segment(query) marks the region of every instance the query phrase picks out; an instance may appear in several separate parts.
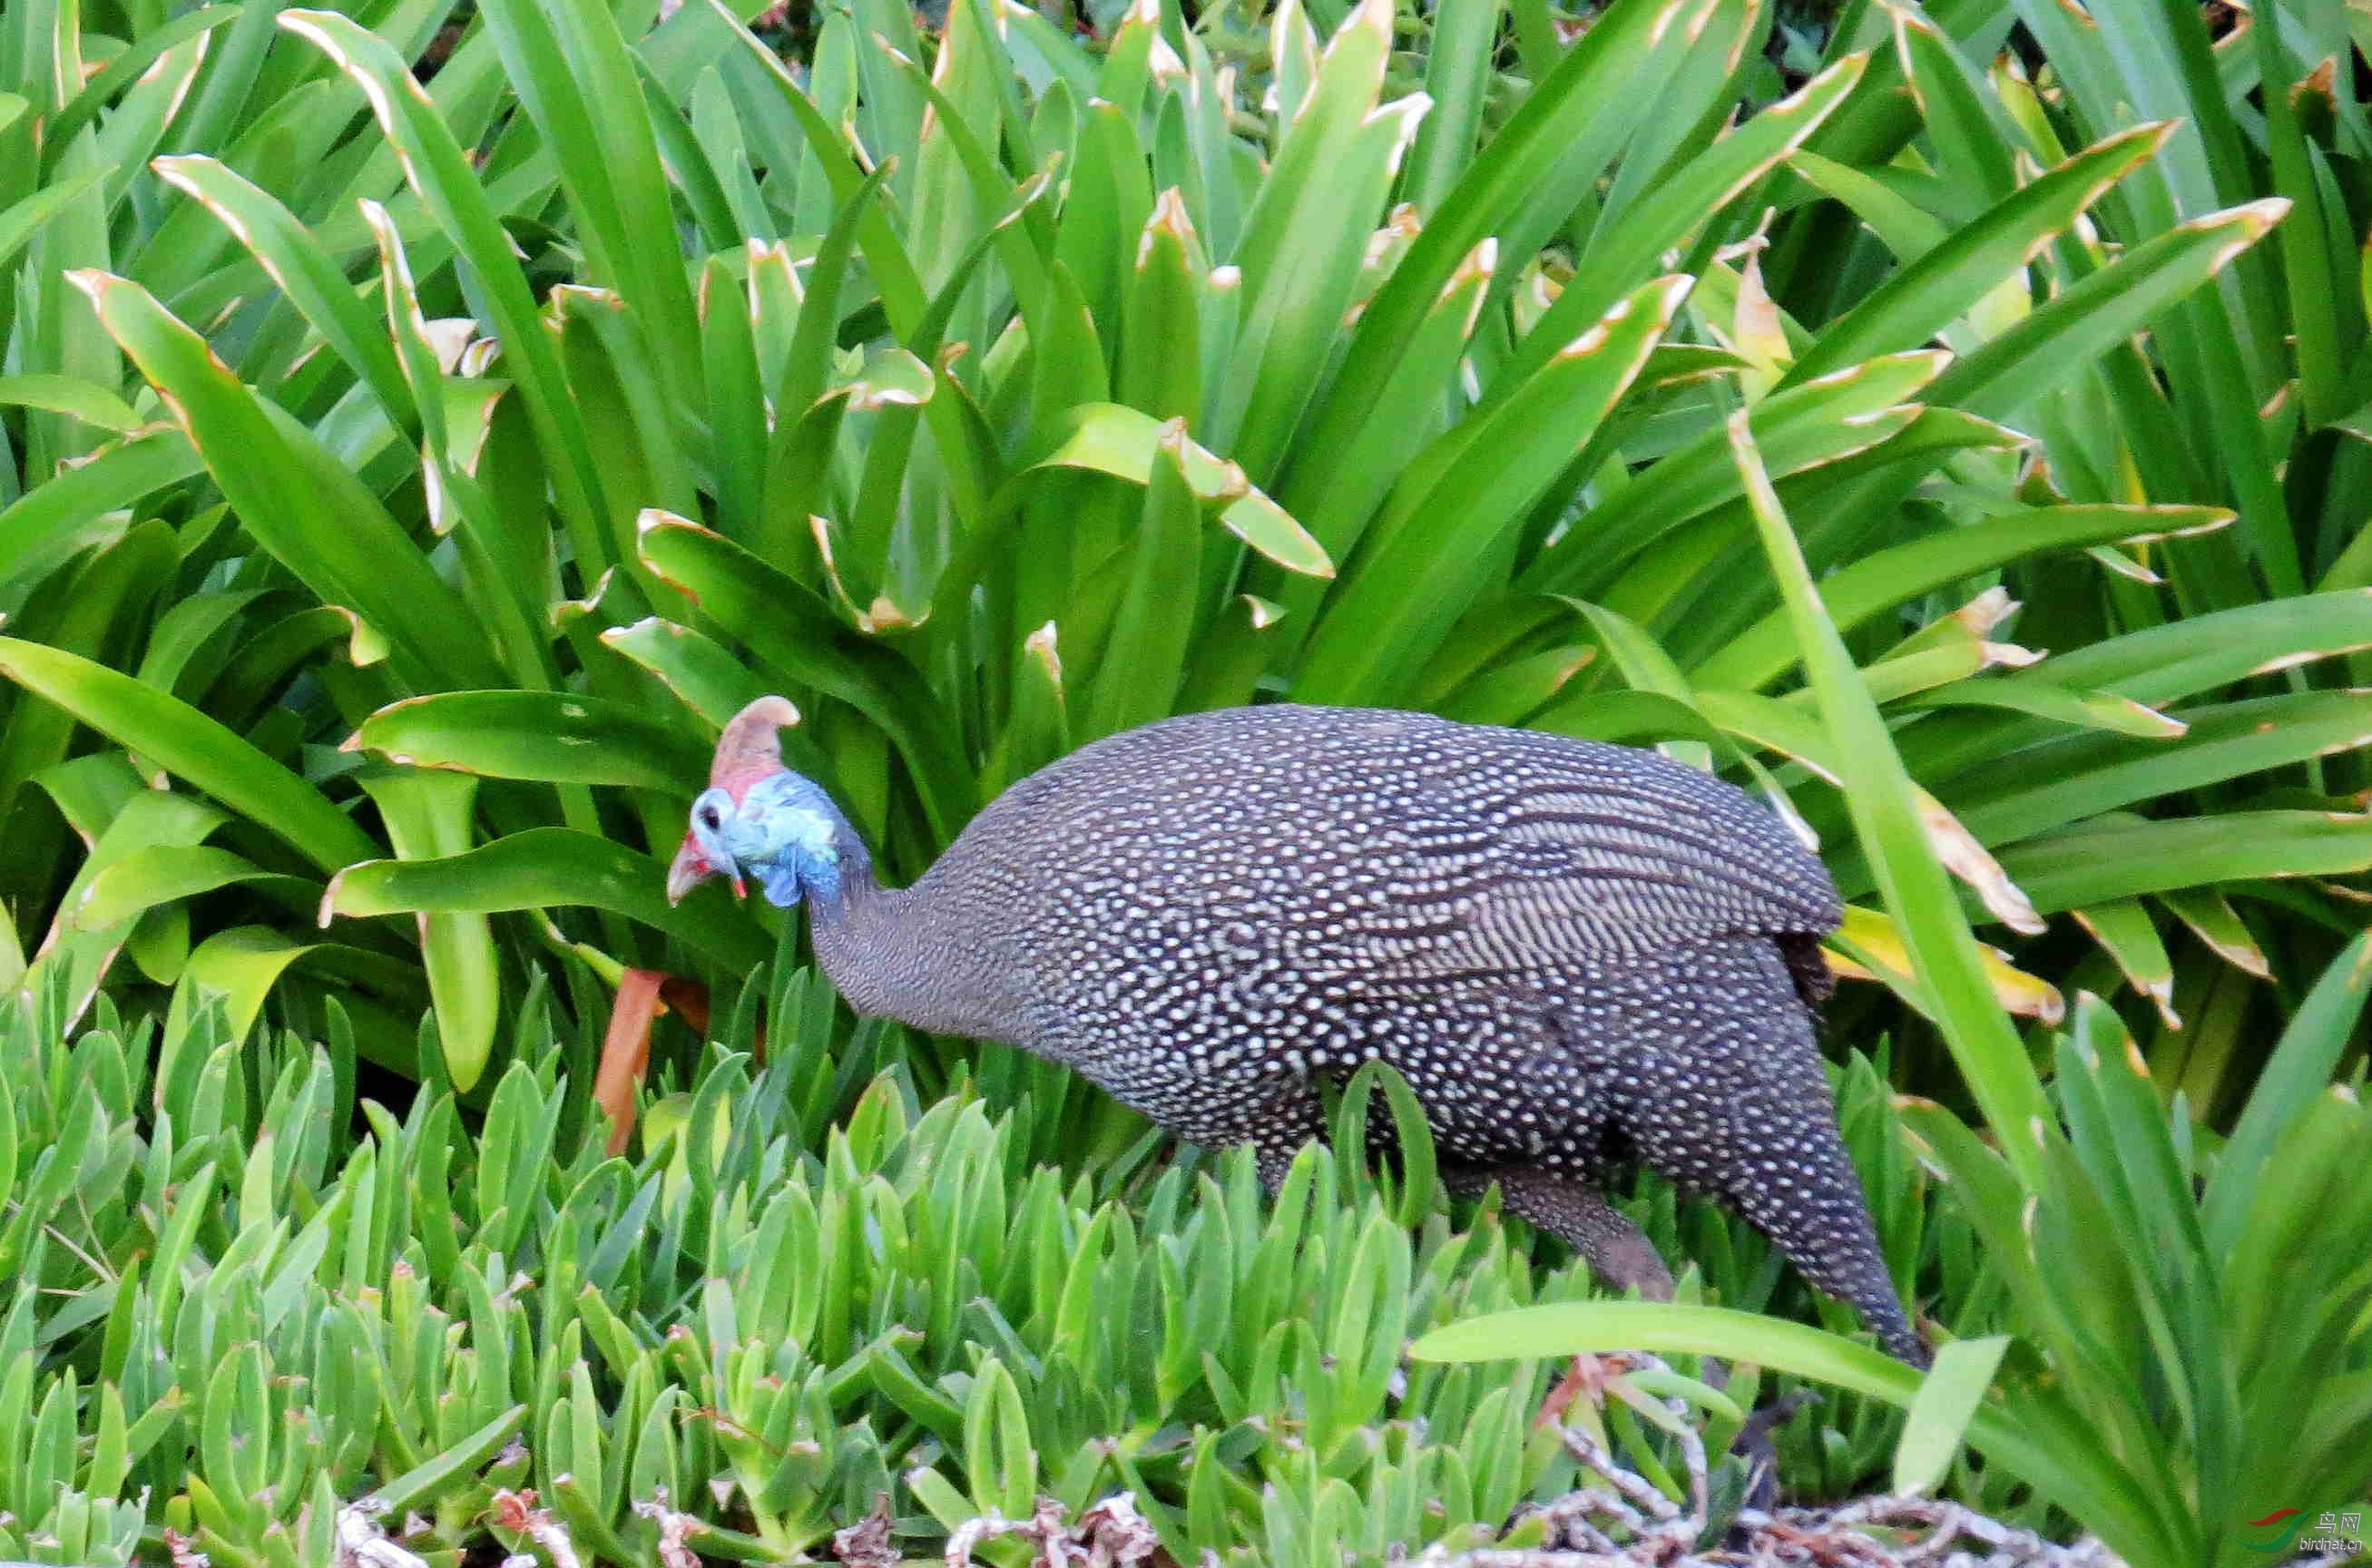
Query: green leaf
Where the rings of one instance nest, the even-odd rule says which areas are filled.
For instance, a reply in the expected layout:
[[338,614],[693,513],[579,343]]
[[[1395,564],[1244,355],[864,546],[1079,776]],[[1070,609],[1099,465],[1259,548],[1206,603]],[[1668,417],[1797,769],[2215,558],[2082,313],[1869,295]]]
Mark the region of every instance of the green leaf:
[[291,965],[311,958],[315,967],[347,970],[382,981],[401,974],[401,967],[372,952],[295,941],[280,931],[259,925],[241,925],[218,932],[192,950],[176,988],[168,1027],[169,1036],[188,1029],[210,996],[221,999],[234,1040],[243,1039],[252,1027],[273,986]]
[[1796,148],[1849,98],[1867,64],[1867,55],[1855,52],[1832,63],[1791,96],[1747,118],[1597,234],[1577,261],[1572,280],[1530,331],[1492,386],[1491,403],[1514,395],[1516,387],[1539,368],[1567,339],[1603,314],[1663,253],[1682,242]]
[[[719,730],[749,703],[765,694],[764,682],[714,640],[685,627],[652,616],[626,627],[614,627],[601,633],[601,642],[648,671],[713,728]],[[697,768],[687,777],[702,776]]]
[[[1719,1356],[1778,1368],[1908,1409],[1923,1382],[1921,1374],[1869,1347],[1822,1330],[1727,1308],[1663,1303],[1589,1301],[1529,1307],[1474,1317],[1431,1330],[1409,1347],[1412,1359],[1423,1362],[1554,1360],[1593,1351],[1630,1348]],[[1988,1421],[1980,1413],[1979,1426],[2012,1431],[2008,1423]]]
[[1940,375],[1929,389],[1930,400],[1991,417],[2008,417],[2029,405],[2180,299],[2260,240],[2287,211],[2288,203],[2270,198],[2192,220],[2132,249],[2113,263],[2072,285]]
[[569,829],[540,828],[511,834],[473,850],[430,860],[373,860],[350,866],[332,878],[322,901],[322,919],[422,912],[484,913],[575,904],[613,911],[675,937],[737,971],[747,971],[771,956],[773,940],[748,917],[732,911],[729,890],[714,882],[693,891],[680,907],[669,908],[664,895],[665,864],[600,838]]
[[[806,93],[773,49],[749,30],[717,0],[707,0],[711,12],[724,21],[762,79],[775,91],[826,179],[833,202],[846,204],[854,198],[867,178],[849,143]],[[879,203],[866,203],[856,234],[894,333],[910,335],[927,309],[927,295],[913,261]]]
[[525,1405],[513,1406],[464,1438],[371,1492],[396,1518],[413,1509],[430,1510],[458,1489],[469,1485],[527,1421],[530,1411]]
[[1242,276],[1242,309],[1233,347],[1212,389],[1205,434],[1262,481],[1273,478],[1337,344],[1339,324],[1355,296],[1366,238],[1373,232],[1396,171],[1430,102],[1421,96],[1378,101],[1394,28],[1389,0],[1361,0],[1328,42],[1308,97],[1290,116],[1232,258]]
[[1304,701],[1356,703],[1388,700],[1411,681],[1503,560],[1498,549],[1566,465],[1584,449],[1639,372],[1685,296],[1691,279],[1665,276],[1634,291],[1544,365],[1520,397],[1454,426],[1410,465],[1381,517],[1366,532],[1350,574],[1331,597],[1296,679],[1296,696]]
[[320,884],[307,878],[273,874],[231,851],[202,845],[174,846],[159,845],[132,853],[92,877],[69,912],[69,923],[75,929],[101,932],[151,909],[233,885],[252,885],[284,900],[309,905],[320,897]]
[[1504,0],[1448,0],[1436,9],[1426,61],[1426,90],[1434,104],[1420,131],[1401,188],[1422,215],[1429,216],[1440,208],[1473,159],[1490,91],[1494,43],[1505,7]]
[[214,158],[193,156],[157,158],[155,168],[162,180],[189,193],[251,252],[263,270],[365,382],[400,429],[416,434],[419,416],[378,313],[358,296],[341,267],[296,215],[275,197]]
[[2227,1258],[2239,1242],[2257,1186],[2264,1179],[2270,1157],[2287,1132],[2327,1088],[2372,992],[2372,931],[2358,935],[2331,960],[2284,1029],[2208,1181],[2203,1202],[2201,1225],[2212,1252]]
[[[1716,426],[1688,441],[1593,507],[1536,557],[1519,580],[1526,590],[1595,596],[1595,586],[1613,580],[1615,569],[1683,523],[1736,499],[1742,492],[1736,470],[1723,459],[1724,432]],[[1796,473],[1830,465],[1878,446],[1909,427],[1921,412],[1911,402],[1948,363],[1948,356],[1932,350],[1886,355],[1773,394],[1752,408],[1753,430],[1770,472]]]
[[1196,230],[1175,187],[1160,193],[1143,229],[1126,289],[1116,386],[1119,401],[1163,418],[1196,416],[1203,404],[1200,304],[1210,285]]
[[1988,843],[2008,842],[2111,809],[2372,744],[2372,695],[2347,691],[2310,691],[2187,710],[2181,715],[2188,726],[2178,737],[2147,738],[2112,733],[2074,734],[1956,774],[1938,788],[1977,836]]
[[1827,613],[1758,456],[1744,411],[1727,422],[1730,439],[1759,533],[1803,648],[1808,674],[1837,749],[1856,761],[1844,790],[1856,833],[1922,981],[1934,997],[1936,1021],[1989,1123],[2000,1135],[2012,1166],[2030,1190],[2042,1183],[2041,1144],[2050,1112],[2021,1043],[1986,981],[1979,950],[1921,818],[1911,778],[1842,638]]
[[88,453],[84,460],[30,489],[0,512],[0,585],[14,592],[27,588],[96,541],[122,532],[123,521],[112,514],[203,470],[203,464],[187,437],[178,429],[151,429]]
[[110,170],[96,169],[52,179],[20,201],[0,210],[0,267],[6,267],[51,221],[97,187]]
[[0,673],[283,838],[328,872],[376,854],[376,845],[313,786],[227,728],[186,703],[106,667],[68,653],[14,639],[0,638]]
[[[1362,423],[1333,443],[1315,436],[1297,449],[1283,499],[1295,515],[1305,517],[1318,547],[1338,561],[1346,558],[1412,459],[1429,444],[1452,416],[1442,392],[1457,377],[1459,362],[1478,325],[1500,250],[1495,239],[1485,239],[1459,262],[1430,308],[1418,318],[1388,377],[1362,389]],[[1297,643],[1327,586],[1306,577],[1280,576],[1272,590],[1296,623],[1281,641]]]
[[2006,278],[2013,275],[2122,177],[2158,151],[2172,129],[2165,124],[2144,124],[2121,132],[2029,182],[1889,279],[1838,321],[1827,325],[1787,373],[1782,384],[1798,384],[1881,353],[1918,346],[1972,308]]
[[[421,935],[436,1031],[442,1043],[447,1075],[458,1093],[474,1087],[489,1059],[501,1009],[501,969],[490,925],[482,912],[436,912],[421,917]],[[479,782],[475,777],[408,769],[367,772],[358,781],[375,802],[397,854],[410,862],[464,854],[472,841],[472,811]]]
[[1789,168],[1815,188],[1848,207],[1905,263],[1915,261],[1950,237],[1952,228],[1902,192],[1885,178],[1889,170],[1856,168],[1837,162],[1808,148],[1798,148],[1787,160]]
[[1937,1351],[1934,1364],[1909,1408],[1894,1459],[1890,1491],[1899,1497],[1928,1493],[1942,1482],[2011,1341],[2004,1334],[1982,1339],[1948,1342]]
[[1200,504],[1186,472],[1185,420],[1173,418],[1163,425],[1138,527],[1130,549],[1132,560],[1126,588],[1090,685],[1085,737],[1110,735],[1171,714],[1196,617],[1197,579],[1202,555]]
[[2042,913],[2139,895],[2263,878],[2339,876],[2372,868],[2372,817],[2317,810],[2238,810],[2206,817],[2150,821],[2113,816],[2012,845],[1999,852],[2002,866]]
[[2116,965],[2134,991],[2157,1008],[2169,1029],[2180,1029],[2183,1020],[2173,1011],[2174,967],[2147,908],[2138,900],[2122,900],[2069,912]]
[[2261,980],[2271,977],[2271,965],[2253,934],[2224,896],[2212,889],[2187,889],[2162,895],[2160,901],[2214,953],[2241,971]]
[[371,751],[402,766],[449,770],[488,777],[642,788],[674,793],[705,773],[706,752],[681,726],[665,725],[616,700],[572,693],[506,691],[450,692],[401,701],[372,714],[346,743],[346,749]]
[[277,14],[277,25],[313,44],[359,87],[398,157],[403,176],[464,257],[487,301],[494,332],[504,345],[506,367],[526,404],[540,447],[550,455],[547,476],[585,570],[614,563],[601,519],[610,514],[592,444],[571,400],[558,357],[514,252],[514,244],[453,132],[393,47],[350,18],[333,12],[291,9]]
[[674,206],[647,101],[619,24],[609,10],[532,0],[489,0],[479,13],[503,60],[508,83],[550,145],[567,150],[557,165],[587,262],[585,282],[613,289],[626,300],[674,398],[689,403],[700,391],[695,314],[677,229]]
[[[1188,439],[1181,446],[1182,469],[1194,495],[1218,507],[1217,521],[1255,551],[1285,570],[1317,577],[1331,577],[1335,565],[1295,519],[1247,481],[1241,469]],[[1073,468],[1106,473],[1141,485],[1149,482],[1160,437],[1161,422],[1137,411],[1114,404],[1080,405],[1066,415],[1064,439],[1031,468]]]
[[146,423],[110,390],[76,377],[58,375],[0,376],[0,405],[37,408],[65,414],[96,427],[128,436],[139,432]]
[[[122,925],[82,931],[73,929],[69,918],[90,888],[118,865],[151,849],[174,849],[198,845],[227,819],[221,809],[191,795],[136,787],[134,784],[101,825],[94,821],[89,829],[96,842],[62,898],[60,926],[34,956],[30,978],[39,984],[59,983],[68,987],[68,1016],[79,1014],[104,976],[118,948],[126,943],[135,928]],[[74,798],[58,775],[76,771],[71,762],[43,780],[61,802]]]
[[2101,729],[2130,737],[2161,740],[2180,737],[2188,727],[2183,721],[2112,693],[2072,691],[2059,686],[1987,679],[1957,681],[1907,697],[1896,705],[1904,709],[1968,707],[2006,709],[2078,727]]
[[110,273],[74,273],[109,332],[157,386],[250,534],[328,603],[348,607],[390,641],[394,657],[411,679],[470,685],[491,684],[500,675],[476,638],[452,636],[452,628],[471,623],[467,609],[362,482],[295,421],[243,386],[198,334],[166,312],[145,290]]

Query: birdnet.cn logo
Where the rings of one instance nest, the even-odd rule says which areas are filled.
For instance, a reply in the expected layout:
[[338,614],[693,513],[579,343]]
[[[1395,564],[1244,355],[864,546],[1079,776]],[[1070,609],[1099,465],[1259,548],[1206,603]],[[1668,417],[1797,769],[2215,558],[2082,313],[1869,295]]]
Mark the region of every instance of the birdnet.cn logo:
[[2315,1518],[2313,1535],[2301,1535],[2309,1516],[2302,1509],[2282,1508],[2245,1524],[2252,1538],[2246,1542],[2253,1551],[2269,1554],[2319,1555],[2351,1557],[2365,1551],[2362,1511],[2326,1510]]

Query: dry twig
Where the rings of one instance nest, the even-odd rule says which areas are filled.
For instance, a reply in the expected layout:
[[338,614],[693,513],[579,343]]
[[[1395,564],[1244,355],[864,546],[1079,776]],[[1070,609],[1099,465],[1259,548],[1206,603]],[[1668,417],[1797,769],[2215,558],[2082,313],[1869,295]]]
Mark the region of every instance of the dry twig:
[[[1647,1480],[1624,1467],[1586,1432],[1567,1427],[1560,1434],[1568,1452],[1601,1481],[1518,1516],[1545,1522],[1548,1542],[1539,1549],[1486,1548],[1457,1552],[1437,1545],[1413,1560],[1417,1568],[2125,1568],[2096,1539],[2061,1545],[1985,1516],[1957,1504],[1919,1496],[1870,1498],[1831,1506],[1741,1510],[1735,1517],[1727,1545],[1701,1552],[1693,1550],[1708,1527],[1709,1472],[1703,1443],[1678,1401],[1657,1401],[1620,1376],[1581,1377],[1591,1398],[1617,1397],[1677,1434],[1688,1477],[1690,1505],[1683,1510]],[[1652,1355],[1599,1358],[1622,1370],[1667,1367]]]
[[1087,1507],[1076,1522],[1067,1522],[1063,1505],[1053,1499],[1040,1497],[1036,1510],[1028,1520],[1009,1520],[995,1513],[965,1522],[949,1538],[944,1557],[948,1568],[968,1568],[980,1543],[1000,1537],[1017,1536],[1036,1542],[1033,1568],[1125,1568],[1149,1561],[1160,1551],[1158,1537],[1134,1507],[1133,1493],[1121,1493]]

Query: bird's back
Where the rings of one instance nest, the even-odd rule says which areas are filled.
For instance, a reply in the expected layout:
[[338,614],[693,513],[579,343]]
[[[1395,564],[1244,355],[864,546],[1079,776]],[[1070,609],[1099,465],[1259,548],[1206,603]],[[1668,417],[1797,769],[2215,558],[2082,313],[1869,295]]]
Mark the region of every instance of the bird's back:
[[1765,807],[1726,782],[1643,749],[1392,711],[1278,704],[1184,715],[1106,738],[1022,780],[985,810],[933,872],[949,877],[990,864],[1036,894],[1015,914],[1068,920],[1068,908],[1085,897],[1113,921],[1180,907],[1246,906],[1285,923],[1300,949],[1357,940],[1412,962],[1420,949],[1499,960],[1647,948],[1692,935],[1827,933],[1840,909],[1823,866]]
[[1103,739],[1020,782],[983,811],[917,889],[988,912],[1027,1017],[1016,1040],[1071,1063],[1199,1142],[1227,1142],[1286,1080],[1379,1055],[1448,1088],[1550,1049],[1555,989],[1636,968],[1709,939],[1822,933],[1837,923],[1837,902],[1824,870],[1768,810],[1729,784],[1647,751],[1396,712],[1282,705],[1182,716]]

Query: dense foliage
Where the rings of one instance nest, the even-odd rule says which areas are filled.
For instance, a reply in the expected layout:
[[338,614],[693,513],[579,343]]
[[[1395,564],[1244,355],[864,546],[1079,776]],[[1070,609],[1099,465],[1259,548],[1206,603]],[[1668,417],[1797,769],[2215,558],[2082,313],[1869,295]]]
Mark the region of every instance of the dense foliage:
[[[399,1113],[355,1093],[365,1066],[338,1012],[317,1046],[268,1029],[240,1042],[212,1005],[186,1024],[122,1026],[110,1006],[69,1046],[63,982],[0,1025],[0,1555],[87,1565],[195,1547],[224,1564],[319,1564],[356,1521],[442,1564],[492,1531],[508,1548],[555,1530],[585,1562],[648,1562],[671,1525],[711,1558],[781,1562],[885,1508],[910,1551],[984,1515],[1023,1518],[1045,1496],[1071,1514],[1123,1489],[1174,1557],[1283,1563],[1497,1540],[1513,1510],[1573,1486],[1574,1462],[1535,1417],[1547,1358],[1580,1345],[1648,1345],[1738,1356],[1727,1388],[1634,1372],[1630,1403],[1578,1412],[1643,1471],[1676,1484],[1673,1434],[1634,1413],[1684,1394],[1717,1455],[1779,1367],[1837,1388],[1780,1433],[1783,1471],[1808,1494],[1933,1488],[2048,1530],[2079,1518],[2136,1562],[2255,1561],[2239,1519],[2269,1497],[2345,1498],[2372,1433],[2372,1193],[2360,1179],[2372,1109],[2326,1084],[2372,984],[2369,938],[2317,986],[2224,1149],[2165,1109],[2109,1010],[2087,1000],[2058,1051],[2072,1144],[2031,1211],[2000,1157],[1941,1107],[1898,1108],[1861,1058],[1840,1080],[1843,1118],[1893,1249],[1957,1338],[1929,1384],[1867,1348],[1749,1312],[1796,1307],[1760,1240],[1720,1212],[1655,1194],[1636,1210],[1657,1246],[1697,1260],[1681,1291],[1726,1308],[1592,1304],[1578,1265],[1545,1270],[1489,1207],[1446,1215],[1412,1121],[1407,1179],[1384,1184],[1312,1147],[1272,1204],[1241,1154],[1200,1168],[1140,1132],[1079,1146],[1087,1093],[1075,1077],[1011,1051],[964,1063],[878,1025],[843,1040],[831,993],[803,970],[772,988],[773,1061],[753,1063],[755,1008],[734,1019],[622,1160],[581,1089],[596,1042],[559,1036],[539,994],[481,1120],[434,1092]],[[1735,1458],[1717,1471],[1716,1529],[1745,1481]],[[1948,1176],[1945,1202],[1904,1155],[1916,1145]],[[1355,1092],[1337,1115],[1342,1147],[1371,1106]]]
[[[0,1189],[16,1192],[0,1247],[0,1556],[93,1563],[180,1535],[225,1565],[324,1563],[340,1508],[374,1494],[410,1549],[442,1563],[483,1533],[500,1491],[532,1489],[589,1561],[652,1562],[659,1501],[701,1519],[703,1554],[768,1562],[815,1549],[891,1494],[900,1535],[930,1538],[990,1511],[1023,1517],[1041,1493],[1074,1510],[1125,1487],[1179,1562],[1248,1546],[1251,1562],[1317,1562],[1327,1541],[1378,1555],[1391,1542],[1485,1540],[1519,1503],[1571,1485],[1573,1463],[1532,1420],[1546,1382],[1538,1368],[1410,1366],[1401,1353],[1412,1335],[1474,1312],[1582,1295],[1579,1266],[1538,1271],[1493,1214],[1452,1229],[1428,1187],[1382,1190],[1313,1149],[1272,1206],[1241,1156],[1205,1167],[1153,1160],[1154,1139],[1107,1146],[1074,1176],[1077,1080],[1009,1051],[953,1080],[935,1053],[870,1027],[836,1050],[830,993],[797,972],[774,995],[775,1059],[752,1067],[746,1016],[706,1059],[665,1132],[633,1163],[604,1155],[606,1126],[564,1082],[591,1043],[560,1044],[538,998],[474,1138],[449,1095],[423,1095],[401,1115],[355,1098],[353,1036],[336,1020],[318,1047],[264,1030],[240,1044],[211,1011],[184,1028],[122,1028],[108,1016],[70,1047],[20,1017],[0,1037],[19,1070],[0,1083]],[[1701,1213],[1696,1240],[1743,1300],[1771,1289],[1759,1249]],[[1847,1402],[1830,1426],[1832,1468],[1882,1465],[1891,1429]],[[1874,1132],[1884,1096],[1865,1072],[1848,1097]]]
[[[1542,1348],[1670,1334],[1854,1389],[1779,1439],[1790,1485],[1833,1496],[1896,1475],[2155,1562],[2233,1559],[2250,1517],[2344,1500],[2372,1403],[2360,1184],[2273,1175],[2372,1165],[2358,1082],[2372,832],[2372,17],[2332,0],[2262,0],[2247,17],[2180,0],[1957,0],[1798,9],[1744,0],[1086,5],[1077,31],[1008,0],[802,6],[788,64],[723,0],[365,0],[343,10],[6,0],[0,41],[0,981],[23,993],[0,1074],[0,1551],[92,1562],[191,1529],[225,1562],[309,1561],[368,1477],[429,1509],[436,1551],[459,1552],[498,1489],[531,1485],[613,1561],[654,1551],[658,1485],[747,1553],[812,1547],[887,1486],[908,1523],[1129,1484],[1176,1553],[1438,1539],[1571,1478],[1527,1425],[1536,1376],[1418,1367],[1387,1398],[1388,1346],[1461,1313],[1585,1295],[1482,1222],[1449,1230],[1426,1180],[1380,1197],[1350,1171],[1271,1213],[1235,1164],[1206,1186],[1122,1111],[1053,1073],[836,1023],[821,994],[744,983],[796,963],[797,925],[709,888],[669,910],[661,875],[720,721],[769,690],[801,706],[789,749],[906,877],[1006,784],[1076,744],[1166,713],[1265,700],[1376,703],[1666,748],[1761,790],[1818,838],[1850,903],[1832,1030],[1936,1105],[1898,1109],[1859,1057],[1845,1098],[1898,1273],[1948,1334],[2017,1344],[1948,1355],[1906,1448],[1978,1459],[1897,1461],[1907,1376],[1808,1327],[1559,1313]],[[1651,1187],[1636,1202],[1711,1300],[1847,1328],[1730,1224]],[[589,1095],[604,1027],[631,1064],[663,998],[717,1036],[661,1023],[642,1144],[612,1160]],[[1735,1431],[1737,1400],[1690,1388],[1715,1437]],[[1668,1480],[1668,1437],[1628,1430],[1624,1449]]]

